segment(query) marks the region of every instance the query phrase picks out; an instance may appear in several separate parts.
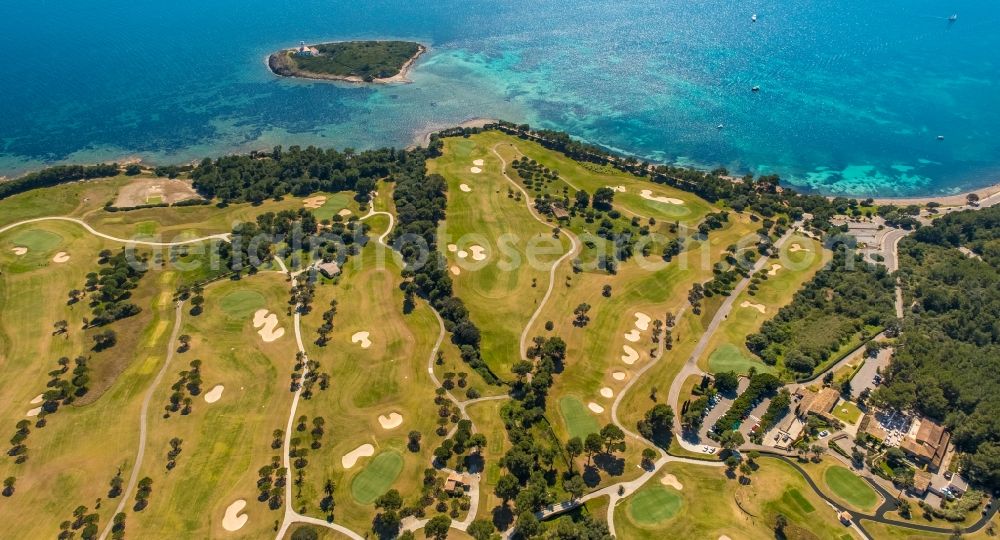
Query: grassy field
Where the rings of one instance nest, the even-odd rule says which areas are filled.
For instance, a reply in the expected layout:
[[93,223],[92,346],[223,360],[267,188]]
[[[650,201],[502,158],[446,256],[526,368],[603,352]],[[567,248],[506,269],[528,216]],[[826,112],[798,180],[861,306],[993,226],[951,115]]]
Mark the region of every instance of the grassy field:
[[[69,306],[66,301],[68,290],[82,287],[86,273],[97,270],[97,253],[102,249],[119,249],[117,245],[99,240],[72,223],[46,222],[17,228],[0,235],[0,304],[5,312],[0,319],[0,385],[4,398],[0,400],[0,424],[8,435],[15,432],[14,424],[25,418],[25,412],[37,406],[29,401],[47,389],[48,372],[57,368],[58,357],[89,356],[90,391],[72,405],[65,405],[46,418],[46,426],[38,429],[32,421],[27,441],[28,461],[19,465],[6,455],[0,462],[0,476],[17,478],[16,493],[0,505],[0,520],[26,538],[55,538],[60,521],[72,518],[72,511],[80,504],[94,511],[96,500],[107,497],[108,483],[119,468],[128,476],[137,447],[138,414],[142,390],[149,384],[164,355],[173,311],[168,294],[166,303],[159,300],[161,288],[171,288],[172,275],[149,273],[132,293],[132,301],[143,308],[142,313],[109,325],[118,335],[118,345],[100,352],[92,350],[94,330],[82,330],[82,320],[91,314],[84,302]],[[17,196],[0,203],[0,215],[26,217],[37,199]],[[98,511],[102,524],[110,520],[115,501],[105,500]],[[56,336],[53,332],[53,322],[67,320],[67,334]],[[61,264],[50,261],[55,251],[69,252],[70,260]],[[29,248],[28,254],[19,257],[10,251],[16,241]],[[52,192],[52,206],[71,199]],[[87,191],[77,183],[72,187],[76,195]]]
[[[499,160],[488,151],[488,140],[450,138],[445,140],[445,155],[427,164],[430,173],[440,173],[448,182],[448,217],[439,230],[439,246],[452,266],[462,273],[452,276],[455,294],[464,300],[472,319],[482,331],[482,354],[488,365],[502,378],[510,378],[510,366],[520,358],[519,343],[521,332],[544,295],[548,284],[548,273],[552,263],[569,249],[568,239],[552,239],[551,227],[544,226],[533,218],[525,202],[508,197],[507,192],[513,186],[502,176]],[[459,252],[471,252],[472,245],[484,248],[486,259],[482,261],[459,257]],[[470,170],[475,159],[484,159],[482,174],[472,174]],[[464,192],[459,188],[464,183],[473,191]],[[453,253],[446,247],[450,244],[457,246]]]
[[859,421],[862,415],[862,413],[858,407],[853,402],[843,401],[833,409],[833,415],[847,424],[853,425]]
[[[414,497],[419,491],[423,470],[431,464],[431,453],[442,439],[434,433],[438,416],[434,400],[434,386],[427,371],[427,364],[439,331],[436,319],[426,304],[420,301],[410,314],[402,314],[403,294],[399,287],[401,269],[383,247],[372,240],[359,256],[352,257],[336,284],[327,282],[317,286],[313,312],[302,317],[303,341],[310,358],[320,363],[319,371],[329,373],[332,387],[325,391],[316,391],[311,399],[300,401],[298,414],[313,418],[321,415],[326,421],[326,434],[319,449],[310,449],[304,481],[294,503],[306,513],[323,519],[324,515],[318,507],[324,482],[329,479],[335,483],[336,520],[359,531],[370,530],[374,509],[370,501],[390,487],[396,488],[407,497]],[[314,344],[323,313],[335,298],[339,304],[330,343],[322,347]],[[360,459],[354,467],[346,470],[341,463],[341,457],[365,443],[375,446],[375,457]],[[391,430],[382,429],[376,418],[393,412],[402,414],[403,424]],[[413,452],[406,448],[406,436],[412,429],[422,434],[421,451]],[[389,224],[383,215],[371,218],[373,239],[379,236]],[[371,347],[365,350],[351,340],[354,333],[368,331]],[[388,466],[401,457],[401,471],[396,475],[387,474]]]
[[564,396],[559,401],[559,409],[568,431],[570,437],[579,437],[584,440],[588,434],[597,432],[601,429],[594,416],[590,413],[582,402],[575,396]]
[[392,485],[398,477],[403,467],[404,461],[401,455],[394,451],[386,451],[374,457],[371,462],[351,482],[351,494],[359,504],[370,504],[378,497],[386,492]]
[[[762,323],[774,316],[781,307],[790,303],[794,293],[818,271],[830,258],[830,252],[822,249],[820,242],[801,236],[793,236],[780,250],[778,259],[767,263],[766,269],[772,264],[782,264],[773,277],[766,270],[759,273],[761,280],[756,291],[746,290],[734,300],[733,308],[726,320],[722,323],[706,348],[706,353],[700,360],[700,364],[710,372],[734,371],[745,374],[752,366],[759,372],[778,372],[773,366],[767,366],[745,347],[746,336],[759,330]],[[763,313],[757,308],[764,308]]]
[[851,471],[843,467],[833,466],[825,470],[823,479],[826,484],[835,495],[851,504],[853,506],[865,510],[873,508],[878,503],[879,498],[873,488]]
[[[615,520],[618,537],[639,540],[658,540],[662,538],[695,538],[716,539],[723,535],[746,540],[770,540],[775,537],[772,529],[774,517],[780,512],[789,519],[788,538],[802,540],[838,538],[845,534],[852,538],[851,533],[838,522],[835,513],[812,492],[798,473],[788,465],[772,460],[762,460],[750,483],[743,485],[735,479],[727,479],[723,467],[711,467],[674,463],[667,464],[660,473],[634,494],[615,508]],[[673,474],[684,489],[679,490],[663,485],[660,479],[666,474]],[[790,496],[791,492],[798,493],[801,501],[797,502]]]
[[649,487],[641,490],[628,500],[628,506],[629,516],[635,523],[646,526],[658,524],[676,516],[683,506],[683,499],[676,489],[652,483]]
[[[292,323],[286,312],[288,286],[283,277],[275,273],[262,273],[239,281],[220,281],[207,286],[204,312],[196,317],[185,314],[182,330],[192,338],[190,350],[176,355],[162,383],[154,393],[150,408],[149,435],[142,475],[153,479],[153,491],[149,508],[128,517],[128,529],[133,534],[151,538],[174,534],[192,537],[211,537],[224,535],[221,519],[230,503],[238,499],[247,500],[248,523],[240,532],[253,536],[270,530],[274,520],[281,518],[281,511],[270,511],[265,504],[257,501],[257,470],[281,452],[271,447],[273,429],[284,428],[291,400],[286,380],[293,364],[295,348]],[[191,396],[192,402],[190,415],[174,413],[165,419],[164,410],[180,371],[190,369],[190,361],[201,359],[202,393]],[[271,343],[265,343],[251,323],[253,312],[262,307],[276,314],[286,335]],[[184,441],[175,469],[167,470],[167,454],[170,440],[175,437]],[[203,395],[217,385],[224,385],[222,397],[215,403],[207,404]]]

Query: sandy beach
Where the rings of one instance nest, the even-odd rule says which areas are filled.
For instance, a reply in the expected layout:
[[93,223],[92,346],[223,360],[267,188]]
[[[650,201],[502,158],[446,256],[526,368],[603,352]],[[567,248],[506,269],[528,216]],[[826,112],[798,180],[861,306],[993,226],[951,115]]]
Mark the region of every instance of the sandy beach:
[[418,146],[427,146],[430,142],[431,135],[444,129],[459,128],[480,128],[488,124],[498,123],[497,119],[478,117],[474,117],[457,124],[434,124],[421,129],[416,132],[412,143],[407,149],[412,149]]
[[[875,205],[895,205],[899,206],[916,205],[925,205],[930,202],[936,202],[944,206],[963,206],[967,204],[967,197],[970,193],[974,193],[979,196],[981,204],[988,199],[992,199],[1000,197],[1000,183],[971,191],[968,191],[953,195],[945,195],[921,197],[879,198],[873,198]],[[859,199],[864,199],[861,197],[855,197]]]

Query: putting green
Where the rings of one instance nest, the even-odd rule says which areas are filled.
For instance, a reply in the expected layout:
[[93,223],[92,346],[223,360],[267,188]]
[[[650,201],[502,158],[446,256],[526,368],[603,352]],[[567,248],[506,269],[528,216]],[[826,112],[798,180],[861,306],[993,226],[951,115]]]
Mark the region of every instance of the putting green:
[[265,307],[265,298],[258,292],[251,290],[239,290],[228,294],[221,299],[220,304],[224,312],[231,317],[243,317],[251,315],[256,310]]
[[11,243],[17,246],[26,247],[30,252],[37,252],[41,253],[50,251],[55,249],[63,240],[60,235],[50,232],[38,229],[29,229],[16,233],[11,239]]
[[565,396],[559,401],[560,411],[566,424],[570,437],[579,437],[584,440],[588,434],[599,432],[600,428],[596,420],[580,400],[574,396]]
[[637,523],[645,525],[654,525],[671,518],[677,515],[683,504],[683,499],[676,489],[654,484],[638,492],[630,499],[629,512],[631,517]]
[[316,209],[312,210],[317,219],[329,219],[350,204],[351,200],[351,196],[346,193],[338,193],[330,195],[326,195],[327,199],[323,205]]
[[838,466],[832,466],[824,472],[824,481],[833,493],[850,504],[862,509],[867,509],[872,507],[878,502],[878,498],[874,490],[863,480],[846,468]]
[[366,468],[354,478],[351,485],[351,489],[354,499],[361,504],[369,504],[388,490],[399,475],[403,467],[403,458],[398,452],[388,451],[380,454],[373,459]]
[[776,369],[761,362],[750,359],[741,352],[738,347],[730,343],[725,343],[713,351],[709,359],[709,368],[711,372],[716,373],[733,371],[739,374],[743,374],[747,373],[750,367],[755,367],[758,373],[766,372],[769,373],[774,373]]

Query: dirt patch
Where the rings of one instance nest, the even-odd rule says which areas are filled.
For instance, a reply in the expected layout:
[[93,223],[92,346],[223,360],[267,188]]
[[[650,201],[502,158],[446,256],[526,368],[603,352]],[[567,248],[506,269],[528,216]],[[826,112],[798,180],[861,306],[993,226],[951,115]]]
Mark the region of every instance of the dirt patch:
[[202,198],[192,187],[191,181],[179,179],[155,178],[157,179],[134,179],[119,190],[114,206],[120,208],[129,208],[151,204],[174,204],[182,201]]
[[461,270],[458,266],[452,265],[450,268],[450,272],[454,275],[460,275],[461,271]]

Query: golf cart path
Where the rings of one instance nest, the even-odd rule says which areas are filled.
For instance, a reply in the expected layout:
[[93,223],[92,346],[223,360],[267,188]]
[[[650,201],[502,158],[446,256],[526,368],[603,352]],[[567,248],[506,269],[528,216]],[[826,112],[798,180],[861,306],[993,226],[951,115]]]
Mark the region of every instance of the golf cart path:
[[168,242],[158,242],[120,238],[97,231],[89,224],[79,219],[61,216],[50,216],[24,220],[10,224],[0,228],[0,234],[22,225],[47,221],[60,221],[78,224],[90,233],[101,238],[117,242],[128,244],[156,247],[162,247],[186,245],[215,239],[230,242],[230,233],[224,233],[178,241]]
[[[520,337],[520,352],[522,360],[527,360],[527,336],[554,291],[555,275],[558,268],[566,259],[578,255],[580,248],[580,244],[575,235],[568,231],[564,231],[571,244],[571,249],[553,263],[549,271],[549,283],[545,294],[527,323]],[[500,160],[502,165],[501,172],[504,178],[518,189],[524,195],[526,207],[533,218],[544,226],[550,227],[553,226],[537,214],[531,203],[532,199],[525,189],[510,177],[507,173],[507,161],[496,151],[497,147],[505,143],[498,143],[491,147],[491,152]]]
[[[163,378],[172,360],[176,350],[176,343],[181,327],[184,302],[179,300],[176,304],[174,325],[168,343],[166,357],[159,371],[151,384],[147,389],[141,406],[139,428],[139,444],[135,461],[133,465],[128,484],[119,497],[119,502],[113,515],[123,512],[127,501],[136,487],[140,471],[144,458],[147,433],[147,415],[150,402],[152,397]],[[100,535],[99,540],[104,540],[110,532],[114,524],[113,521],[109,521]]]

